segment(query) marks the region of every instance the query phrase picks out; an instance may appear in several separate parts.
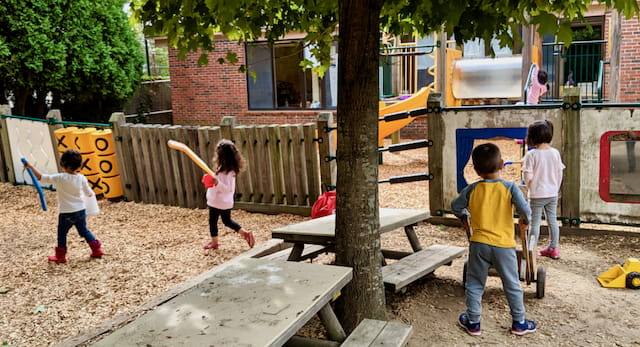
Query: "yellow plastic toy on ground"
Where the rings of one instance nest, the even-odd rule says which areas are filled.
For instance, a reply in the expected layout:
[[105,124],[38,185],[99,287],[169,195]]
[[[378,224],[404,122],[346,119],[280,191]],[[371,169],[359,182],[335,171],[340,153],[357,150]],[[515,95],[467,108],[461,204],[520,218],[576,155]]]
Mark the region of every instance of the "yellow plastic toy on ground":
[[640,261],[636,258],[628,258],[623,265],[617,265],[598,276],[597,279],[603,287],[618,288],[640,289]]

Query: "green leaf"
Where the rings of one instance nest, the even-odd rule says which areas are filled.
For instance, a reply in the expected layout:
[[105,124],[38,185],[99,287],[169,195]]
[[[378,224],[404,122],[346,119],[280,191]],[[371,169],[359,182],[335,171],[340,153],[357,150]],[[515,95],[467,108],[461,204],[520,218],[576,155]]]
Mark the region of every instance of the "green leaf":
[[568,47],[572,41],[572,31],[570,25],[571,24],[567,24],[563,23],[560,27],[560,28],[557,34],[557,38],[558,42],[564,42],[566,47]]
[[198,66],[207,66],[208,64],[208,54],[204,53],[202,53],[199,57],[197,62]]
[[447,228],[448,227],[442,224],[441,224],[438,226],[439,230],[446,230]]
[[227,51],[225,60],[226,59],[228,63],[233,65],[237,63],[239,60],[238,61],[237,53],[231,51]]
[[257,79],[257,75],[255,71],[256,70],[249,70],[249,75],[251,76],[253,83],[255,83]]
[[5,294],[11,291],[13,289],[11,288],[5,287],[7,288],[0,288],[0,294]]
[[34,310],[32,310],[32,313],[36,314],[38,313],[45,312],[47,311],[47,307],[45,305],[41,304],[40,304],[36,306]]

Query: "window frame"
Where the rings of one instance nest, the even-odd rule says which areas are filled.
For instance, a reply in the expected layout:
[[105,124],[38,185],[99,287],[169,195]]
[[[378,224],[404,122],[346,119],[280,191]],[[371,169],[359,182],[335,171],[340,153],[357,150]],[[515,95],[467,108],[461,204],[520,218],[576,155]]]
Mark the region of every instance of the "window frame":
[[[309,93],[307,89],[311,73],[309,69],[304,70],[300,69],[299,87],[300,91],[299,93],[301,101],[300,104],[305,106],[278,106],[278,94],[276,60],[276,49],[278,45],[297,44],[299,48],[298,53],[298,61],[304,60],[304,42],[299,39],[287,39],[283,40],[279,40],[271,44],[265,41],[256,41],[244,44],[247,68],[246,77],[247,99],[247,106],[249,111],[306,111],[329,110],[335,110],[337,106],[327,106],[330,96],[326,84],[330,82],[326,79],[329,77],[328,72],[321,78],[318,77],[318,86],[320,94],[319,101],[321,105],[317,108],[306,106]],[[271,107],[252,107],[251,92],[252,88],[250,84],[254,82],[251,73],[252,69],[249,63],[250,46],[257,45],[266,46],[264,50],[269,49],[269,66],[271,78]]]

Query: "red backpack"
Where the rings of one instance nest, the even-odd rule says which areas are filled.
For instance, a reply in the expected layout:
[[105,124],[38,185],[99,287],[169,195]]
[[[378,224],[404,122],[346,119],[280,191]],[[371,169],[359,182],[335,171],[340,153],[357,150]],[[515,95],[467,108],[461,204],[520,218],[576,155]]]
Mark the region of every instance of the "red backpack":
[[336,203],[336,190],[332,191],[328,191],[320,195],[312,207],[311,214],[312,219],[330,215],[335,213]]

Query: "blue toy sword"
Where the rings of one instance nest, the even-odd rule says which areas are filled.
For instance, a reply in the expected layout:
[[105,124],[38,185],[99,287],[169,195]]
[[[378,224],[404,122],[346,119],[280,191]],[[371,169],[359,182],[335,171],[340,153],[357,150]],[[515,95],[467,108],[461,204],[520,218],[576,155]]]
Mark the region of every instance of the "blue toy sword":
[[[41,204],[43,211],[47,211],[47,207],[45,198],[44,193],[41,186],[39,182],[30,168],[26,168],[27,171],[31,178],[33,182],[33,184],[38,192]],[[25,158],[21,158],[21,162],[25,165],[29,164]]]

